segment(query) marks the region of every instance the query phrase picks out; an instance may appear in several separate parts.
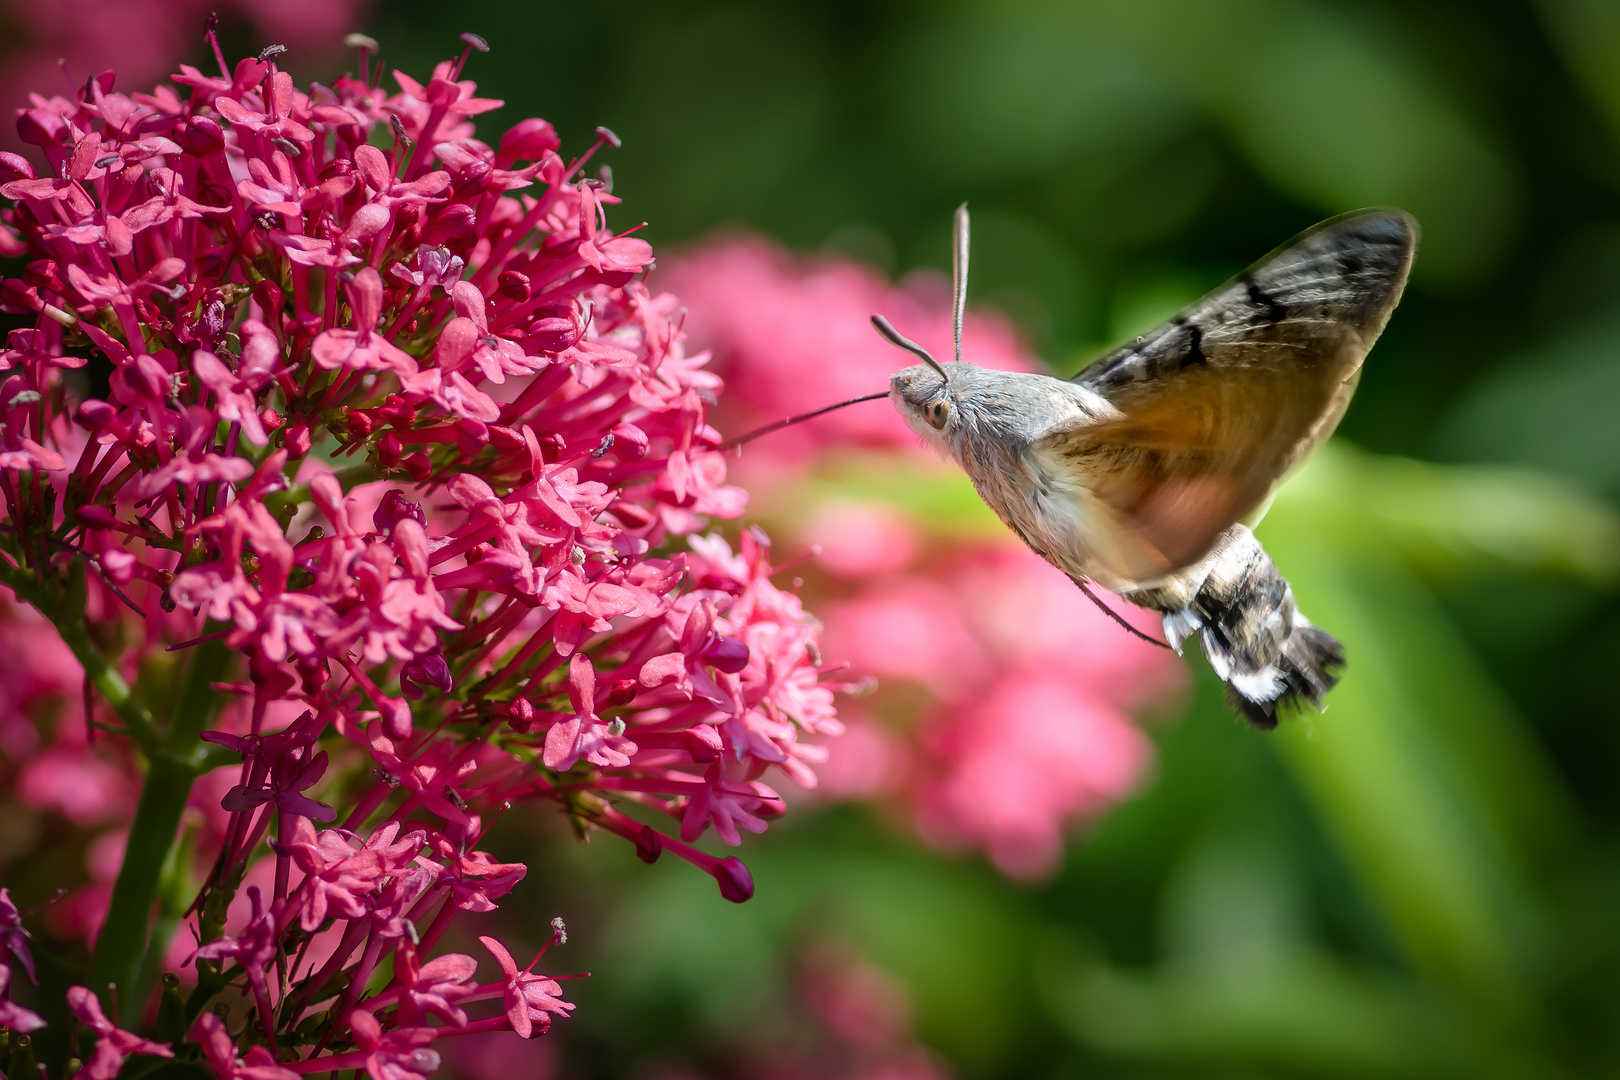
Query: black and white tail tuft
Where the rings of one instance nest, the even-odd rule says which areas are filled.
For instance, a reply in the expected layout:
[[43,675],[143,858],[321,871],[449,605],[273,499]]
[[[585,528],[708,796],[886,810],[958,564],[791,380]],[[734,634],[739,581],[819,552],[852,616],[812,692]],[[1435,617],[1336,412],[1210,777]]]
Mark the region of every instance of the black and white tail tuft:
[[1222,538],[1214,552],[1172,586],[1130,595],[1129,600],[1163,612],[1166,636],[1179,652],[1182,640],[1197,633],[1210,664],[1226,684],[1228,701],[1237,713],[1257,728],[1274,729],[1279,709],[1303,704],[1320,709],[1326,694],[1337,683],[1345,663],[1342,646],[1335,638],[1311,624],[1297,608],[1290,588],[1248,527],[1235,524]]

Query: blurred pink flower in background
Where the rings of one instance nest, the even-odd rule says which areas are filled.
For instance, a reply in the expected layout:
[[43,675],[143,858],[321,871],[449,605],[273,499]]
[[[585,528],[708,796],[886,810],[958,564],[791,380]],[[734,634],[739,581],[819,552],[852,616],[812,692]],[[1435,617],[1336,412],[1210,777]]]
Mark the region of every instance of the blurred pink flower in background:
[[[295,63],[314,67],[338,54],[344,33],[358,29],[370,4],[362,0],[46,0],[0,0],[0,17],[7,31],[0,43],[0,114],[9,118],[15,108],[27,106],[29,91],[70,94],[88,78],[116,67],[119,83],[127,88],[146,85],[171,71],[176,56],[201,55],[204,45],[196,30],[207,12],[217,11],[225,25],[248,23],[256,40],[284,44],[296,53]],[[7,146],[15,148],[15,131],[9,123],[0,126]]]
[[[819,773],[823,797],[862,799],[900,796],[924,841],[944,850],[979,849],[1008,876],[1033,880],[1052,873],[1061,859],[1065,826],[1094,818],[1131,793],[1152,766],[1152,748],[1131,713],[1174,694],[1184,679],[1175,657],[1127,635],[1065,578],[1011,535],[943,534],[880,495],[842,490],[806,505],[809,494],[777,498],[794,520],[770,524],[781,541],[815,549],[821,577],[806,588],[825,621],[827,661],[851,661],[854,676],[876,676],[879,693],[840,712],[847,729]],[[659,277],[691,306],[686,327],[696,345],[710,348],[729,390],[721,406],[725,429],[738,431],[886,387],[890,374],[910,361],[871,330],[867,317],[878,312],[941,358],[951,355],[950,292],[943,277],[922,272],[893,287],[873,270],[837,256],[794,257],[763,238],[728,236],[705,243],[667,266]],[[748,444],[732,474],[756,492],[798,482],[828,456],[864,452],[875,465],[895,461],[943,483],[956,483],[884,401],[847,408]],[[1010,371],[1042,368],[1005,319],[983,311],[969,314],[964,331],[965,359]],[[1146,631],[1156,620],[1116,600],[1115,609]]]

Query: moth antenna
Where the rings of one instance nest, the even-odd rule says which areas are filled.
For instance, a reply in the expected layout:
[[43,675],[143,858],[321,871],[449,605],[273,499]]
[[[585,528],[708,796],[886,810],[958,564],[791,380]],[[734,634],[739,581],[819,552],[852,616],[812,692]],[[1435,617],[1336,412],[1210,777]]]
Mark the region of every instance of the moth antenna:
[[949,383],[949,374],[932,356],[926,349],[900,334],[883,316],[875,314],[871,316],[872,325],[892,344],[916,355],[935,370],[945,382]]
[[953,326],[955,361],[960,364],[963,359],[962,341],[968,278],[970,242],[970,221],[966,202],[956,209],[954,221],[953,252]]
[[806,413],[786,418],[761,427],[722,443],[716,448],[718,452],[726,452],[759,437],[850,405],[888,397],[888,390],[851,399]]

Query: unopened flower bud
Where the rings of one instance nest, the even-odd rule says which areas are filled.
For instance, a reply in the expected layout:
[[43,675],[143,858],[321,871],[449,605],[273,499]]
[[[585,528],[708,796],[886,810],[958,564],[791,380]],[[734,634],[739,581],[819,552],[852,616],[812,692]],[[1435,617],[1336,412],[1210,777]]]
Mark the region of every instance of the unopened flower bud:
[[612,688],[600,707],[606,709],[628,704],[634,700],[639,691],[639,683],[633,679],[621,679],[614,682]]
[[495,424],[490,424],[487,429],[490,444],[499,450],[507,452],[516,451],[524,449],[526,444],[521,434],[509,427]]
[[107,528],[113,526],[117,520],[115,514],[107,507],[95,504],[77,507],[75,511],[76,516],[81,523],[97,528]]
[[553,126],[541,118],[530,118],[519,122],[502,135],[500,142],[499,154],[501,159],[507,161],[524,160],[537,161],[560,148],[560,140]]
[[447,693],[453,688],[453,679],[447,663],[442,654],[432,653],[415,657],[404,665],[399,675],[401,690],[411,700],[420,700],[428,687],[436,688],[442,693]]
[[750,899],[754,895],[755,887],[751,874],[741,860],[733,856],[720,860],[713,872],[723,898],[734,903],[741,903]]
[[199,156],[212,156],[224,150],[225,138],[223,130],[217,121],[205,116],[192,116],[181,124],[177,124],[175,139],[187,153]]
[[704,651],[703,658],[720,671],[732,674],[742,671],[748,664],[750,654],[748,644],[734,637],[720,636]]
[[392,432],[388,432],[378,440],[377,445],[378,462],[386,469],[394,469],[398,467],[400,459],[403,454],[403,445],[397,435]]
[[380,420],[397,427],[410,427],[416,420],[416,409],[397,394],[388,397],[383,405],[376,407],[370,411]]
[[300,419],[294,421],[287,431],[285,444],[290,458],[301,458],[310,452],[312,445],[312,437],[309,424]]
[[513,700],[508,706],[509,718],[509,726],[515,731],[522,733],[528,732],[532,728],[535,718],[535,710],[533,704],[528,699],[520,697]]
[[498,292],[503,296],[509,299],[520,302],[528,300],[531,294],[531,283],[529,277],[524,273],[509,270],[501,273],[498,278]]
[[403,468],[413,481],[420,483],[427,480],[432,475],[432,464],[427,454],[423,452],[416,452],[406,457],[401,463]]
[[285,421],[275,409],[267,406],[259,411],[260,424],[268,431],[275,431],[284,426]]
[[117,410],[107,402],[95,399],[85,400],[75,411],[74,416],[76,422],[87,430],[93,432],[98,432],[114,421],[117,416]]
[[397,741],[403,741],[412,735],[414,728],[413,716],[409,706],[404,700],[383,698],[378,703],[382,713],[382,721],[385,733],[391,738]]

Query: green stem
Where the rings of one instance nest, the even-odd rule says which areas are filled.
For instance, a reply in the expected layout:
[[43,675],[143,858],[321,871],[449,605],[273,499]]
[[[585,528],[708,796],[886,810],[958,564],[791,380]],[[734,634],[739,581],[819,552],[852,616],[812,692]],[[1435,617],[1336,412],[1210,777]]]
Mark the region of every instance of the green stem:
[[[151,715],[116,668],[101,652],[91,639],[85,622],[82,596],[66,596],[19,566],[14,566],[0,558],[0,580],[54,623],[61,637],[79,661],[89,679],[103,698],[124,722],[133,738],[149,755],[157,751],[162,739]],[[74,564],[74,577],[83,577],[83,565]],[[82,591],[82,581],[78,581],[68,591],[77,594]]]
[[132,1022],[144,1014],[143,1002],[133,1000],[139,965],[146,950],[153,906],[159,892],[163,867],[174,842],[192,784],[201,771],[204,757],[200,734],[217,709],[221,696],[209,685],[223,676],[231,651],[217,639],[197,646],[178,707],[160,748],[150,755],[151,762],[131,828],[125,856],[113,889],[107,917],[98,936],[91,967],[91,985],[98,993],[110,983],[124,989],[118,1001],[120,1016]]
[[135,980],[136,969],[146,945],[153,901],[158,891],[163,863],[177,832],[180,819],[196,774],[188,764],[166,755],[153,760],[138,803],[121,869],[114,885],[107,916],[96,940],[89,985],[103,995],[109,982],[121,988],[118,1012],[132,1018],[140,1015],[139,1004],[127,1000]]

